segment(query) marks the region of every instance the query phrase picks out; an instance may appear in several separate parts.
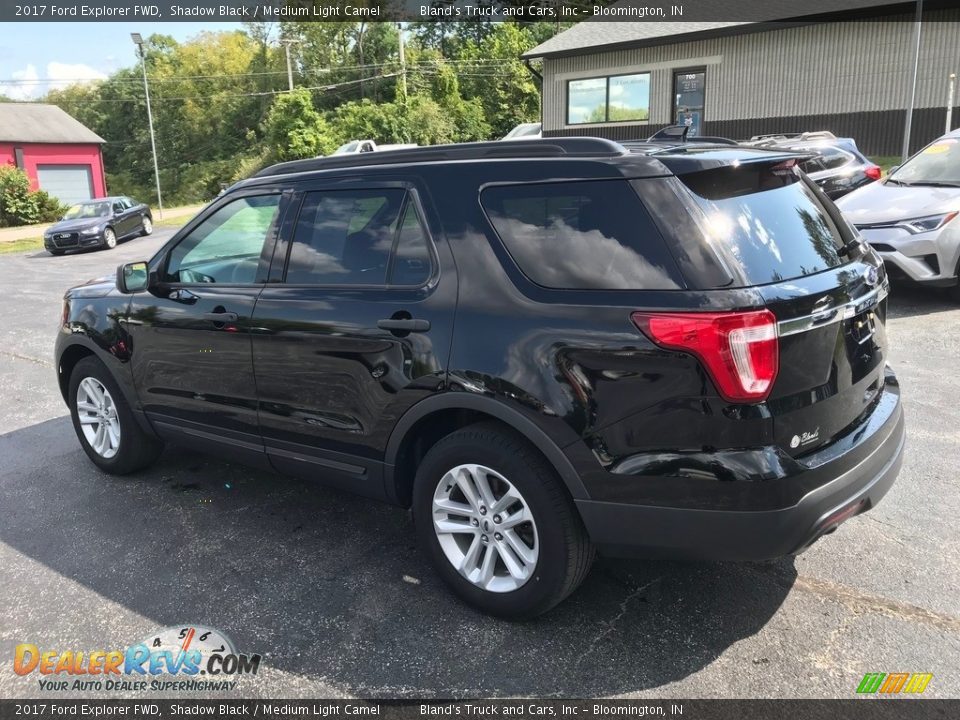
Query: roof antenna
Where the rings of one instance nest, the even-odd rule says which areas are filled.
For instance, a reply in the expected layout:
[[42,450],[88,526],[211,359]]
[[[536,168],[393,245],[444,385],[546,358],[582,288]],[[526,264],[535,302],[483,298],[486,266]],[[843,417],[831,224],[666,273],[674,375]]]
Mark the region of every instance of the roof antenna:
[[683,125],[672,125],[664,128],[648,138],[648,141],[654,142],[659,141],[675,141],[686,142],[689,126]]

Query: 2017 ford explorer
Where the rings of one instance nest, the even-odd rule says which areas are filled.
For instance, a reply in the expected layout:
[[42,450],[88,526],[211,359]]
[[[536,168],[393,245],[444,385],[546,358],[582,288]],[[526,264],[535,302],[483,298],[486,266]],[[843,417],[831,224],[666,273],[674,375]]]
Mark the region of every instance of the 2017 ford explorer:
[[116,280],[94,282],[67,291],[56,349],[57,378],[84,451],[106,473],[130,473],[155,461],[164,442],[182,443],[412,509],[419,541],[440,575],[462,599],[498,616],[529,617],[555,606],[584,580],[596,552],[618,555],[658,554],[750,560],[794,554],[880,500],[899,471],[905,435],[898,383],[886,363],[886,278],[882,263],[786,152],[711,145],[619,144],[587,137],[448,146],[284,163],[235,185],[182,229],[149,261],[119,267]]

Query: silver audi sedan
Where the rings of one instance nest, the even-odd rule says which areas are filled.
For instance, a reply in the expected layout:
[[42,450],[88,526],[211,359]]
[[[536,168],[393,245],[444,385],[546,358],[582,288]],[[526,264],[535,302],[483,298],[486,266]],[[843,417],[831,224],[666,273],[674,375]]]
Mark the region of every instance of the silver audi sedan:
[[892,278],[899,277],[930,286],[951,288],[956,298],[960,301],[960,216],[960,128],[950,132],[928,145],[897,168],[885,179],[863,187],[835,201],[849,221],[857,227],[863,237],[882,257]]

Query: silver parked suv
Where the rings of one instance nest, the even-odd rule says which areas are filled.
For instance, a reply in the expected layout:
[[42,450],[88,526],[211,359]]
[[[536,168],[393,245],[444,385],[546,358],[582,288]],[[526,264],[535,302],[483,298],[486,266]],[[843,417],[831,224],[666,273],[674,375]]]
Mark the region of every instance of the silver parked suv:
[[955,297],[959,300],[958,272],[960,268],[960,186],[960,128],[934,141],[893,171],[885,180],[868,185],[838,200],[837,204],[848,220],[857,227],[865,239],[882,257],[892,278],[900,277],[930,286],[950,287]]

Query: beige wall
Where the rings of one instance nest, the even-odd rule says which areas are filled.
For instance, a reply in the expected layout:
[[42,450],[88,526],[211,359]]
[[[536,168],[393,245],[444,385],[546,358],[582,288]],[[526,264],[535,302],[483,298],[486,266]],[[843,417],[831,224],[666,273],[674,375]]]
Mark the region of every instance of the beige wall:
[[[543,106],[545,131],[563,130],[566,126],[566,84],[567,80],[613,73],[651,71],[650,124],[661,125],[672,122],[672,71],[699,66],[707,66],[705,121],[784,117],[904,109],[912,72],[914,25],[906,15],[902,21],[840,23],[790,27],[762,32],[683,43],[546,60],[544,64]],[[947,10],[925,14],[916,108],[945,107],[949,72],[960,72],[960,10]],[[591,126],[575,125],[579,130]]]

